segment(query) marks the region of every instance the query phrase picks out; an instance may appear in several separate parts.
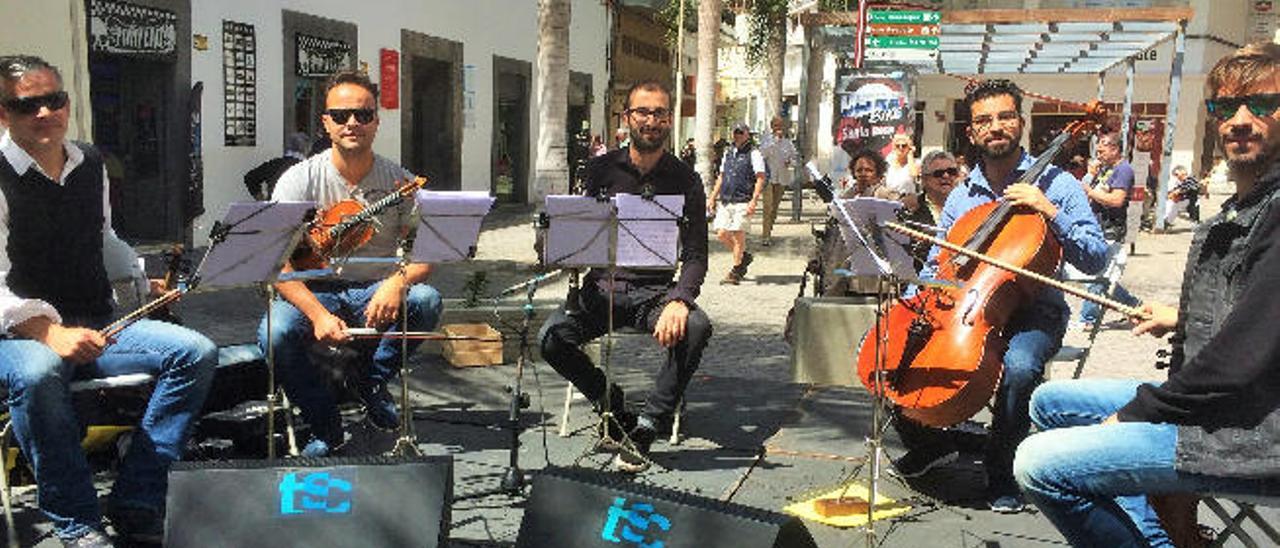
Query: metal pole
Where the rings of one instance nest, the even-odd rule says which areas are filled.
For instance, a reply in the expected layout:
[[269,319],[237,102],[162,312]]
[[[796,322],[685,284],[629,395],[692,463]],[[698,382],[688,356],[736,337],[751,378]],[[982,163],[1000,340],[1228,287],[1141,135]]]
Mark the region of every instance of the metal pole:
[[[816,159],[816,146],[810,146],[815,141],[808,138],[810,125],[807,114],[809,109],[808,83],[809,75],[808,67],[810,57],[813,53],[813,42],[816,29],[812,26],[805,26],[804,31],[804,41],[801,49],[800,78],[797,107],[798,113],[795,137],[799,152],[795,168],[799,168],[807,159],[811,160]],[[801,169],[796,169],[800,176],[793,176],[791,203],[791,222],[800,222],[802,213],[802,191],[805,171]]]
[[1167,198],[1166,194],[1169,182],[1174,140],[1181,90],[1181,79],[1185,49],[1186,21],[1180,21],[1176,33],[1169,88],[1169,104],[1166,117],[1162,156],[1158,181],[1157,194],[1155,227],[1162,231],[1165,227],[1163,212],[1166,206]]
[[[1104,101],[1105,95],[1105,85],[1106,73],[1105,70],[1097,74],[1097,87],[1096,100],[1100,102]],[[1096,157],[1097,148],[1097,139],[1095,138],[1090,141],[1090,153],[1091,157]]]
[[1126,83],[1123,107],[1121,134],[1121,158],[1129,160],[1130,136],[1130,132],[1132,120],[1132,109],[1134,86],[1135,61],[1134,57],[1129,57],[1126,62],[1126,67],[1125,71],[1126,79]]
[[675,102],[673,110],[674,115],[672,134],[672,149],[678,154],[683,150],[683,146],[681,126],[682,125],[683,81],[684,77],[683,66],[684,23],[685,7],[685,0],[679,0],[679,12],[677,18],[677,29],[675,87]]

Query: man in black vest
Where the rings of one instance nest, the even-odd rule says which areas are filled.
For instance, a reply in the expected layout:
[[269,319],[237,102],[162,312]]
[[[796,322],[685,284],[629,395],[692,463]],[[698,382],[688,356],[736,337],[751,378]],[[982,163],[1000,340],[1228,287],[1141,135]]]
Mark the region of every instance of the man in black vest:
[[762,194],[766,178],[766,165],[762,154],[753,144],[748,125],[739,121],[733,128],[733,146],[726,149],[721,165],[721,173],[707,202],[707,210],[715,212],[713,227],[719,240],[732,254],[733,266],[722,280],[722,284],[737,285],[745,276],[754,256],[746,250],[746,234],[750,226],[750,219]]
[[102,158],[92,146],[67,141],[68,99],[58,70],[35,56],[0,57],[0,120],[9,130],[0,140],[0,329],[0,384],[7,392],[14,433],[36,476],[40,505],[64,545],[82,547],[108,546],[90,469],[80,448],[80,432],[68,388],[70,380],[144,372],[155,376],[156,387],[121,467],[105,513],[118,533],[132,541],[157,542],[161,541],[168,465],[181,457],[191,426],[203,404],[216,365],[217,347],[205,337],[184,327],[142,319],[109,339],[100,331],[111,319],[112,295],[103,261],[104,240],[117,238],[111,228],[107,183]]

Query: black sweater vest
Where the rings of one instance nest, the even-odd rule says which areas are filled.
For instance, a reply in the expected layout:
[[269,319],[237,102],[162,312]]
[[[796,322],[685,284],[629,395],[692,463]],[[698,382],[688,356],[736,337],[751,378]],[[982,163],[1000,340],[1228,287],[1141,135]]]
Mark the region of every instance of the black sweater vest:
[[103,160],[92,147],[76,144],[85,154],[85,160],[67,176],[65,185],[60,185],[41,174],[34,166],[21,176],[0,153],[0,190],[4,195],[9,209],[7,252],[11,266],[5,283],[13,293],[24,298],[40,299],[52,304],[67,321],[73,318],[102,318],[111,314],[111,289],[103,262]]

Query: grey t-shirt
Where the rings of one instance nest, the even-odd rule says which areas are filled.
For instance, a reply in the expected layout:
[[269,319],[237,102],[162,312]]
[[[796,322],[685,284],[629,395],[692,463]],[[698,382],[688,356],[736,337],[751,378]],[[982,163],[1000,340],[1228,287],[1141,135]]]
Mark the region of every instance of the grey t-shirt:
[[[350,185],[337,170],[332,161],[333,150],[330,149],[312,156],[290,168],[281,175],[273,192],[272,201],[314,201],[322,211],[341,201],[353,199],[367,206],[394,192],[397,188],[415,176],[400,165],[375,154],[373,168],[356,186]],[[376,218],[376,232],[370,241],[353,252],[351,257],[396,257],[399,251],[398,240],[401,235],[406,234],[415,226],[414,199],[410,196],[397,205],[386,208]],[[360,281],[386,278],[397,267],[393,264],[347,264],[341,271],[341,278]]]

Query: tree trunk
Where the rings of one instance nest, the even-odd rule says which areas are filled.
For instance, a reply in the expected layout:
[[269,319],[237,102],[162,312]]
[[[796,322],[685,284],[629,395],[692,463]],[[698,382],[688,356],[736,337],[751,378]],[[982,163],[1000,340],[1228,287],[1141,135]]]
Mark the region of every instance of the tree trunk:
[[714,185],[712,162],[716,160],[713,148],[713,136],[716,105],[715,101],[716,77],[718,70],[718,47],[721,19],[721,0],[701,0],[698,5],[698,34],[697,38],[698,60],[696,87],[695,146],[697,150],[697,170],[703,179],[704,187]]
[[805,95],[804,104],[805,134],[801,137],[803,145],[802,151],[810,159],[817,158],[817,144],[820,136],[826,134],[820,126],[820,107],[822,99],[822,91],[824,75],[825,57],[826,52],[817,42],[815,35],[817,29],[810,27],[805,29],[809,50],[806,71],[806,85],[803,91]]
[[566,138],[567,132],[566,128],[568,107],[567,100],[569,77],[569,26],[571,19],[571,0],[538,0],[538,41],[536,91],[538,99],[538,131],[536,163],[534,181],[528,197],[530,202],[541,203],[547,194],[567,193],[568,189],[569,175]]
[[783,84],[785,61],[787,23],[785,19],[776,23],[779,27],[770,40],[765,66],[766,72],[764,96],[766,102],[765,117],[765,130],[768,131],[768,123],[782,112]]

